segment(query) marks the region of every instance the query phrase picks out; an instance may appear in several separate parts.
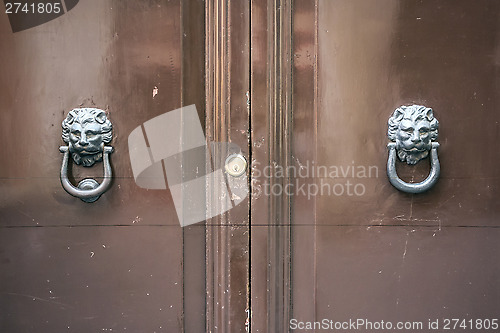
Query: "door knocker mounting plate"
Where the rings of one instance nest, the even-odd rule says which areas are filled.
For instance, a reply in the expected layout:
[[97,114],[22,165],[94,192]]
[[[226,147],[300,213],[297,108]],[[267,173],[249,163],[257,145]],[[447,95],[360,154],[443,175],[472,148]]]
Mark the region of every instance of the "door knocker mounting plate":
[[[68,146],[60,146],[60,151],[64,153],[60,176],[63,188],[71,195],[77,197],[86,202],[94,202],[108,189],[111,183],[112,172],[109,159],[109,154],[113,152],[113,147],[105,145],[110,143],[112,139],[112,125],[104,110],[93,108],[78,108],[70,111],[62,123],[62,139]],[[88,178],[81,181],[76,188],[68,179],[68,166],[70,154],[75,164],[87,167],[91,167],[97,162],[103,161],[104,167],[104,178],[101,184],[93,179]]]
[[[403,192],[412,193],[420,193],[429,190],[438,180],[440,173],[440,167],[437,150],[439,146],[437,141],[439,121],[434,117],[432,108],[419,105],[412,105],[408,106],[401,106],[394,111],[388,122],[388,138],[392,141],[388,144],[389,154],[387,165],[387,174],[392,185]],[[431,168],[429,176],[423,181],[418,183],[407,183],[400,179],[396,170],[396,154],[401,161],[412,166],[430,155]]]

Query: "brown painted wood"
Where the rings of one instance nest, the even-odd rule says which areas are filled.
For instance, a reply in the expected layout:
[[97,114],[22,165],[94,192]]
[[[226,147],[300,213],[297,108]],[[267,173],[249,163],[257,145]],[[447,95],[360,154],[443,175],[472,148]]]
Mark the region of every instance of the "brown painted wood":
[[[230,142],[239,146],[243,155],[248,156],[249,108],[248,104],[250,43],[249,39],[250,19],[249,4],[245,1],[216,0],[206,2],[206,89],[207,103],[206,134],[208,139],[214,142]],[[247,316],[249,305],[249,206],[249,197],[229,211],[207,221],[207,256],[207,321],[206,332],[244,332],[248,329]],[[221,193],[208,193],[207,204],[217,206]]]
[[[299,46],[306,36],[299,26],[314,27],[317,33],[315,41],[310,33],[308,40],[295,56],[294,100],[302,101],[302,108],[293,110],[300,115],[304,106],[310,109],[309,118],[294,122],[294,128],[303,138],[296,147],[308,146],[313,152],[295,150],[294,157],[326,166],[376,166],[379,175],[371,178],[315,178],[315,184],[325,182],[331,185],[342,182],[362,183],[366,190],[364,196],[318,195],[311,203],[293,207],[297,213],[309,210],[313,216],[294,214],[293,219],[292,268],[294,317],[305,322],[326,319],[341,321],[360,318],[376,321],[423,321],[447,318],[496,318],[500,307],[496,282],[500,266],[494,261],[497,254],[500,188],[497,166],[500,156],[487,147],[500,134],[496,104],[500,96],[494,87],[498,79],[496,55],[499,49],[497,33],[500,22],[498,3],[494,1],[380,1],[318,1],[315,15],[296,17],[294,43]],[[440,122],[439,153],[442,168],[440,181],[429,192],[417,195],[401,193],[389,184],[385,171],[387,156],[387,120],[396,106],[419,103],[432,107]],[[416,180],[424,178],[429,169],[425,162],[413,167],[398,165],[403,175]],[[303,126],[304,122],[316,116],[316,126]],[[314,73],[314,79],[308,79],[300,73]],[[433,332],[426,325],[421,332]],[[314,288],[314,294],[307,296],[310,287]],[[316,65],[306,57],[316,57]]]
[[[205,123],[205,18],[205,1],[199,0],[181,2],[182,50],[182,84],[181,105],[186,106],[195,104],[202,124]],[[204,263],[206,259],[206,231],[204,223],[197,223],[183,228],[183,321],[184,325],[183,332],[205,332],[206,324],[206,271]]]
[[[45,24],[12,34],[7,16],[0,15],[0,58],[3,64],[0,80],[1,132],[3,161],[0,170],[0,332],[99,332],[103,331],[142,332],[205,332],[205,231],[203,225],[180,229],[169,191],[145,190],[136,186],[132,176],[127,145],[128,133],[145,121],[186,104],[196,103],[202,122],[204,118],[204,46],[204,2],[158,1],[80,1],[70,12]],[[57,149],[62,144],[60,123],[68,111],[80,105],[106,108],[114,127],[112,164],[114,175],[112,187],[96,203],[87,204],[68,195],[61,187],[59,173],[62,156]],[[102,170],[73,168],[73,177],[101,176]],[[158,93],[153,99],[152,90],[156,85]]]
[[292,29],[292,1],[252,1],[252,53],[251,78],[252,82],[251,103],[252,131],[251,135],[252,151],[252,192],[251,233],[252,311],[251,332],[286,332],[291,309],[290,288],[290,251],[291,231],[290,226],[291,198],[283,193],[276,195],[268,195],[272,188],[282,188],[289,182],[289,178],[267,177],[266,173],[275,165],[286,166],[291,164],[292,118],[292,101],[291,97],[292,81],[292,41],[290,37]]
[[[448,318],[495,318],[499,308],[497,251],[500,189],[498,163],[500,158],[491,144],[499,135],[497,72],[499,5],[495,0],[356,1],[340,0],[314,1],[220,0],[200,1],[84,1],[53,21],[13,34],[7,15],[0,15],[0,110],[3,163],[0,167],[0,332],[102,331],[213,332],[289,332],[289,320],[354,319],[420,321]],[[169,191],[144,190],[135,186],[128,160],[127,135],[140,124],[164,112],[195,103],[209,141],[237,143],[252,165],[248,172],[251,196],[229,212],[199,224],[180,229]],[[95,203],[88,205],[66,194],[59,184],[61,122],[66,111],[78,105],[106,107],[115,127],[112,188]],[[440,124],[441,179],[430,192],[418,195],[403,194],[392,187],[385,176],[387,119],[396,106],[415,102],[433,107]],[[312,165],[377,167],[377,176],[360,179],[305,176],[267,177],[263,172],[277,166],[302,170]],[[367,191],[361,196],[269,193],[270,186],[331,185],[343,181],[361,182]],[[429,167],[423,162],[415,167],[397,165],[404,179],[424,178]],[[73,168],[73,177],[100,176],[99,171]],[[217,196],[207,192],[207,205],[217,205]]]
[[[297,170],[308,161],[315,161],[318,155],[317,134],[318,121],[317,117],[318,103],[318,68],[317,1],[294,1],[293,6],[293,91],[292,166]],[[292,310],[289,316],[289,320],[293,318],[301,321],[305,321],[316,316],[316,238],[317,197],[309,197],[296,194],[293,198],[292,217],[292,242],[291,251],[292,261],[291,270],[292,280],[291,284],[292,302]],[[315,179],[311,177],[300,179],[300,185],[308,186],[315,183]]]

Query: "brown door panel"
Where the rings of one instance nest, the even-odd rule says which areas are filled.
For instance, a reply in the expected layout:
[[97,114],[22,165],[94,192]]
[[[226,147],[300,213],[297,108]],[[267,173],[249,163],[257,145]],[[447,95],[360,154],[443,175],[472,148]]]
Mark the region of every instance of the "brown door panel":
[[[181,105],[181,27],[174,22],[180,20],[180,3],[157,2],[159,6],[144,6],[137,2],[88,1],[79,4],[70,13],[43,25],[14,34],[3,23],[1,58],[6,65],[2,77],[2,137],[5,144],[1,150],[4,155],[9,156],[0,168],[2,180],[2,211],[0,225],[80,225],[137,224],[177,224],[169,191],[149,191],[136,186],[133,179],[127,141],[130,132],[145,121]],[[80,106],[105,108],[114,128],[112,144],[116,151],[110,156],[114,179],[110,190],[91,206],[67,195],[61,188],[59,177],[62,155],[57,149],[64,144],[61,138],[61,123],[71,109]],[[92,168],[72,167],[74,183],[85,177],[103,177],[102,162]],[[160,92],[153,99],[152,92],[156,85]],[[1,19],[7,24],[7,18],[2,14]],[[161,211],[150,210],[152,205]]]
[[[496,318],[500,305],[497,301],[499,290],[495,282],[500,268],[496,261],[499,217],[500,179],[497,166],[500,156],[490,145],[498,138],[500,115],[496,109],[499,100],[497,55],[500,48],[497,31],[500,24],[498,3],[494,1],[317,1],[315,14],[300,21],[301,26],[317,32],[313,50],[314,66],[302,67],[295,61],[294,72],[301,77],[314,76],[313,83],[304,86],[303,79],[293,83],[303,88],[295,92],[294,100],[309,101],[317,125],[307,128],[293,124],[301,135],[311,139],[293,144],[292,153],[305,165],[333,167],[337,176],[318,176],[302,179],[303,183],[314,183],[326,191],[336,185],[343,186],[344,193],[321,193],[294,206],[293,234],[292,251],[292,296],[294,309],[289,316],[305,322],[326,318],[340,321],[361,318],[377,321],[424,321],[424,332],[433,331],[426,327],[428,319],[458,318],[463,319]],[[436,185],[426,193],[409,194],[399,191],[390,184],[386,174],[387,156],[387,121],[396,107],[409,104],[420,104],[432,107],[439,122],[441,176]],[[398,173],[407,181],[421,181],[430,172],[427,159],[414,166],[397,162]],[[364,192],[357,196],[352,187],[358,183]],[[291,37],[300,40],[304,35],[297,33]],[[346,182],[351,184],[351,194],[347,193]],[[372,176],[366,175],[370,167],[374,167]],[[358,176],[359,167],[367,172]]]
[[[70,12],[46,23],[18,32],[12,32],[7,15],[0,14],[0,58],[2,62],[0,82],[0,137],[4,143],[1,150],[3,158],[0,171],[0,332],[120,331],[141,332],[205,332],[205,225],[201,224],[181,229],[169,190],[144,190],[134,183],[128,148],[128,136],[132,130],[154,117],[184,105],[195,104],[202,124],[205,120],[204,1],[80,1]],[[105,109],[113,125],[111,164],[113,171],[112,187],[91,205],[65,193],[60,181],[62,155],[58,150],[61,145],[61,122],[72,108],[84,106]],[[101,181],[103,175],[102,162],[91,168],[73,166],[71,172],[74,185],[82,178],[91,177]],[[66,1],[68,7],[75,1]]]
[[[382,224],[465,225],[488,226],[498,225],[500,214],[500,178],[497,166],[500,156],[488,148],[498,135],[500,115],[496,110],[499,95],[495,85],[498,80],[495,56],[499,49],[496,33],[500,24],[498,4],[494,1],[425,2],[408,2],[387,1],[382,4],[373,2],[324,1],[319,3],[318,32],[319,69],[318,154],[317,165],[359,170],[375,167],[368,177],[353,177],[350,169],[347,177],[326,180],[332,187],[337,183],[344,185],[348,180],[353,186],[360,184],[359,192],[366,191],[363,195],[320,196],[318,204],[318,224]],[[439,136],[439,154],[442,170],[438,185],[422,195],[410,196],[395,190],[387,181],[386,173],[387,153],[387,122],[394,108],[407,104],[421,104],[432,108],[440,123]],[[410,181],[422,181],[429,172],[428,159],[412,167],[398,163],[399,172]],[[351,214],[353,205],[357,206],[355,215]]]
[[171,250],[182,247],[182,233],[178,227],[158,226],[154,227],[64,227],[14,228],[0,232],[0,281],[1,308],[0,319],[0,331],[5,332],[124,331],[139,332],[149,331],[180,332],[182,328],[182,275],[176,267],[182,266],[182,252]]
[[390,227],[352,227],[318,226],[317,269],[317,304],[317,317],[342,321],[359,318],[374,321],[424,321],[426,325],[428,319],[447,318],[475,319],[496,318],[500,304],[498,299],[499,291],[496,286],[499,270],[496,257],[500,249],[498,245],[498,229],[491,230],[484,228],[444,228],[440,230],[432,228]]
[[[7,15],[0,15],[0,109],[0,119],[3,159],[0,169],[0,332],[26,332],[89,331],[102,329],[169,332],[289,332],[291,318],[303,321],[365,319],[376,321],[423,321],[448,317],[493,319],[499,310],[497,279],[500,268],[496,262],[500,191],[499,156],[493,148],[500,131],[498,71],[500,4],[493,0],[418,0],[214,1],[75,1],[66,0],[68,12],[43,24],[13,33]],[[203,223],[183,228],[179,226],[170,191],[146,190],[136,186],[128,157],[128,133],[152,117],[195,103],[208,140],[238,144],[248,159],[250,195],[234,209]],[[59,184],[61,123],[70,108],[91,105],[105,109],[114,126],[112,165],[114,177],[111,188],[96,202],[90,205],[68,195]],[[434,188],[417,195],[400,192],[387,181],[387,120],[397,106],[416,103],[432,107],[439,122],[441,176]],[[406,181],[421,181],[429,172],[428,158],[414,166],[397,162],[398,174]],[[93,168],[72,167],[73,182],[85,177],[103,177],[100,165]],[[265,176],[276,165],[310,172],[296,176]],[[318,165],[334,171],[334,177],[310,173]],[[283,189],[290,183],[293,194],[270,192],[270,185]],[[314,185],[331,192],[307,193]],[[298,191],[303,183],[306,193]]]

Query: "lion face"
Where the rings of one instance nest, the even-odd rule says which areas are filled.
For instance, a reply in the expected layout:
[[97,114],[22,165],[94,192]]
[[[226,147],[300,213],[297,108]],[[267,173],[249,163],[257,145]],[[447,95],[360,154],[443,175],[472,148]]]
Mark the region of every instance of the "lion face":
[[389,129],[388,133],[389,139],[396,142],[396,148],[399,159],[404,162],[405,161],[409,164],[415,164],[422,159],[427,157],[432,146],[432,141],[437,140],[438,120],[434,118],[432,109],[423,106],[415,105],[410,106],[403,106],[395,110],[392,117],[389,120]]
[[85,166],[91,166],[96,162],[101,161],[104,145],[110,142],[112,137],[112,127],[103,110],[92,108],[81,108],[70,111],[67,117],[62,123],[63,131],[62,137],[65,142],[69,144],[69,150],[75,163]]

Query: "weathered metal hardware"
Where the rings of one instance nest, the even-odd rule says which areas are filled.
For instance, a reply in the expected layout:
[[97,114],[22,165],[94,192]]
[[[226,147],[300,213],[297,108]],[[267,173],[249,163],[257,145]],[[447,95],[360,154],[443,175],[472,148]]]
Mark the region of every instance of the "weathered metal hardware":
[[233,154],[229,156],[228,156],[225,163],[225,169],[228,174],[234,177],[238,177],[245,173],[247,168],[247,162],[244,156],[240,154]]
[[[60,147],[60,151],[64,153],[60,175],[62,186],[69,194],[89,203],[97,200],[110,187],[112,175],[112,170],[110,165],[109,154],[113,152],[113,147],[104,145],[111,142],[112,138],[112,125],[106,115],[105,111],[97,108],[78,108],[70,111],[62,123],[62,139],[69,145]],[[68,165],[70,154],[75,164],[90,167],[99,161],[103,161],[104,167],[104,179],[100,185],[96,180],[90,178],[84,179],[76,187],[68,180]]]
[[[390,183],[399,190],[408,193],[420,193],[428,190],[436,184],[440,174],[440,165],[437,150],[440,144],[434,141],[438,138],[438,120],[434,117],[432,109],[419,105],[412,105],[410,106],[401,106],[395,110],[388,122],[388,136],[391,141],[388,145],[389,151],[389,155],[387,165],[387,173]],[[424,181],[417,183],[407,183],[400,179],[396,170],[396,154],[401,161],[411,165],[415,164],[429,155],[430,151],[430,157],[431,169],[429,175]]]

